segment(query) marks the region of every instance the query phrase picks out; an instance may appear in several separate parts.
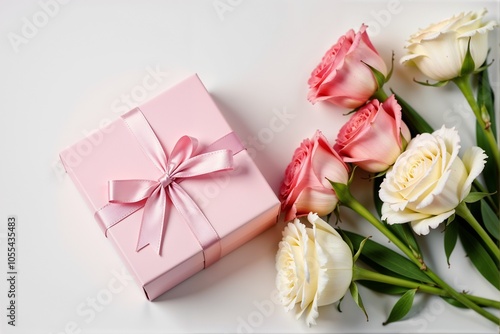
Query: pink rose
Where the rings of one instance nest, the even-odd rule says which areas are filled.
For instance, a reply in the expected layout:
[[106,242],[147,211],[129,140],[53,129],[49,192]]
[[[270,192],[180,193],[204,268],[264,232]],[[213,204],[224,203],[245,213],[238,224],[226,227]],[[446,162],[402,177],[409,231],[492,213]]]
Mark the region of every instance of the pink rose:
[[339,39],[337,43],[328,50],[324,56],[321,62],[312,73],[308,82],[310,89],[308,96],[308,100],[313,103],[325,100],[339,106],[347,108],[356,108],[363,104],[377,91],[378,87],[376,79],[367,64],[371,66],[387,76],[387,68],[384,62],[372,44],[366,32],[367,26],[363,24],[357,34],[352,29]]
[[376,173],[381,172],[389,168],[396,160],[403,150],[403,141],[400,136],[402,135],[407,143],[411,138],[411,136],[408,128],[401,118],[402,117],[401,108],[395,99],[394,95],[391,95],[385,102],[381,103],[377,100],[371,100],[366,105],[359,109],[339,131],[334,149],[338,152],[345,162],[354,163],[366,171]]
[[291,162],[286,169],[284,180],[280,190],[282,209],[285,213],[285,221],[290,221],[296,217],[306,215],[310,212],[316,212],[319,216],[331,213],[337,205],[338,199],[327,178],[333,181],[346,184],[348,180],[348,167],[342,160],[339,155],[335,152],[321,132],[317,131],[312,139],[306,139],[301,143],[300,147],[296,149]]

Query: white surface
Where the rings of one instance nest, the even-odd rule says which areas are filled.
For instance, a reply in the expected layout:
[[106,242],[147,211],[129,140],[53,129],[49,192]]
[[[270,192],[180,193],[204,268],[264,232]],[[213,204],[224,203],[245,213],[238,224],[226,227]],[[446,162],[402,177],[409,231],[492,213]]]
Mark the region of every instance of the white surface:
[[[5,225],[7,215],[18,215],[19,224],[18,331],[7,325],[3,310],[0,317],[4,333],[65,333],[261,332],[412,333],[498,333],[498,328],[471,312],[453,308],[437,298],[420,298],[411,319],[385,327],[381,326],[396,299],[379,295],[363,288],[361,292],[370,317],[368,323],[348,295],[343,303],[343,314],[333,306],[321,307],[317,326],[308,328],[273,302],[274,278],[274,258],[283,225],[278,225],[225,258],[215,265],[178,286],[153,303],[146,301],[138,287],[122,275],[121,281],[115,278],[124,269],[71,182],[62,172],[57,153],[109,119],[114,119],[127,109],[122,94],[135,94],[134,103],[152,96],[191,73],[197,72],[233,127],[255,152],[255,160],[272,187],[277,192],[285,168],[299,142],[319,128],[333,141],[338,130],[346,118],[341,115],[344,111],[327,104],[312,105],[306,101],[308,76],[329,47],[350,28],[357,30],[363,22],[369,24],[373,43],[388,62],[393,49],[397,59],[402,56],[405,39],[419,28],[465,10],[489,8],[488,18],[499,18],[499,2],[300,1],[230,0],[187,1],[75,1],[60,5],[53,0],[35,1],[3,1],[0,5],[1,140],[0,191],[0,253],[2,273],[5,267]],[[410,81],[420,74],[396,64],[395,75],[389,84],[404,96],[436,127],[444,123],[459,127],[465,147],[473,141],[472,126],[474,121],[465,102],[454,87],[435,89],[418,86]],[[469,265],[460,246],[453,255],[451,269],[447,268],[443,254],[440,231],[435,231],[423,241],[430,263],[457,288],[499,300],[499,294]],[[491,69],[494,87],[498,93],[498,29],[491,37],[492,56],[496,60]],[[291,115],[272,136],[257,138],[275,119],[278,112]],[[352,215],[346,215],[343,223],[372,234],[366,224]],[[6,284],[3,278],[0,293],[1,309],[5,310]],[[16,49],[9,40],[14,34],[26,39]],[[51,7],[52,17],[44,13],[43,4],[57,3]],[[147,77],[154,68],[161,72],[155,80]],[[215,5],[223,3],[227,11],[218,14]],[[25,26],[35,21],[40,27],[30,31]],[[88,304],[97,299],[95,310]]]

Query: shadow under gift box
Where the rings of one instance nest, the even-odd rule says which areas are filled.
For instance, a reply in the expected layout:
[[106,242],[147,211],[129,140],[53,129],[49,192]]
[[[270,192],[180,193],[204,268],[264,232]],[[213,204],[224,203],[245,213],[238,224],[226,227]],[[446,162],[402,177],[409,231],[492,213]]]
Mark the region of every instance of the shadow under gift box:
[[[216,172],[207,175],[184,179],[178,183],[196,203],[220,237],[221,257],[242,245],[276,223],[280,205],[276,196],[246,151],[242,150],[233,156],[233,170]],[[167,218],[163,233],[161,253],[151,244],[137,251],[138,240],[144,208],[139,209],[108,229],[106,234],[138,284],[143,288],[148,299],[152,300],[204,268],[204,255],[202,247],[178,210],[168,198]],[[163,175],[143,150],[139,142],[124,120],[120,118],[111,123],[102,134],[103,140],[84,156],[78,153],[82,147],[89,147],[85,139],[66,149],[60,155],[66,170],[94,214],[108,204],[108,181],[129,179],[157,180]],[[193,75],[139,107],[161,145],[167,158],[179,139],[186,135],[197,138],[201,150],[232,131],[198,77]]]

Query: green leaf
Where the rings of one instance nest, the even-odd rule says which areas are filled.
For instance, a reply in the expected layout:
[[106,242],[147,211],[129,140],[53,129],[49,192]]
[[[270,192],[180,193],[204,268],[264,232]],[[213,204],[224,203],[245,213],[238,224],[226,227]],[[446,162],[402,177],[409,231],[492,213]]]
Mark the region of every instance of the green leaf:
[[461,68],[460,75],[461,76],[467,75],[471,73],[475,70],[475,63],[471,55],[470,49],[470,45],[471,37],[469,37],[466,55],[465,56],[464,61]]
[[383,202],[380,198],[379,195],[380,186],[383,181],[384,178],[380,177],[376,177],[372,179],[373,181],[373,198],[375,207],[379,217],[379,219],[382,215],[381,210]]
[[348,236],[347,236],[341,228],[337,228],[336,230],[338,231],[342,238],[346,243],[350,249],[352,254],[354,254],[354,248],[352,243]]
[[482,242],[480,242],[473,230],[471,230],[466,228],[468,224],[457,216],[457,223],[459,223],[459,236],[465,251],[473,264],[485,279],[489,281],[495,287],[500,290],[500,278],[497,265],[485,248]]
[[384,326],[390,323],[398,321],[408,314],[413,304],[415,294],[418,289],[411,289],[406,292],[396,303],[392,309],[390,314],[387,320],[383,324]]
[[338,207],[342,204],[349,203],[352,199],[353,198],[349,188],[349,185],[352,180],[352,178],[354,174],[355,169],[353,169],[350,180],[349,179],[348,184],[338,183],[339,182],[334,182],[326,178],[329,182],[334,190],[339,202],[337,206]]
[[371,237],[369,236],[360,242],[358,249],[356,253],[353,258],[353,262],[356,262],[360,255],[361,255],[362,249],[363,249],[365,244],[368,240]]
[[424,133],[431,133],[435,130],[422,118],[418,112],[414,109],[404,100],[391,89],[391,91],[395,96],[398,102],[402,109],[403,116],[403,120],[410,130],[412,137],[416,136],[417,134]]
[[341,306],[341,304],[345,296],[346,295],[342,296],[338,302],[337,307],[338,312],[342,313]]
[[446,228],[444,232],[444,244],[445,252],[447,260],[448,267],[450,267],[450,262],[449,260],[452,253],[456,245],[456,244],[458,237],[458,225],[457,227],[458,222],[453,223],[450,223]]
[[[492,201],[495,203],[499,203],[498,187],[499,181],[499,175],[495,159],[491,158],[487,158],[482,173],[484,180],[489,180],[485,184],[487,189],[491,194]],[[493,157],[493,153],[491,148],[487,140],[483,130],[480,125],[476,121],[476,140],[477,146],[483,149],[488,157]]]
[[[409,143],[410,142],[406,140],[404,136],[402,131],[400,129],[400,133],[399,134],[401,139],[402,145],[401,152],[404,152],[406,149]],[[411,138],[410,139],[411,141]]]
[[353,182],[356,169],[357,169],[357,166],[355,165],[352,170],[351,174],[349,178],[347,186],[348,185],[349,185]]
[[[487,60],[485,60],[485,61],[482,66],[481,66],[474,71],[473,74],[477,74],[488,69],[494,62],[494,58],[488,65]],[[491,50],[490,48],[488,51],[488,55]]]
[[[394,251],[371,240],[367,240],[361,252],[361,260],[371,266],[371,264],[375,262],[377,266],[382,267],[391,272],[416,281],[430,283],[434,282],[412,262],[405,257]],[[347,231],[344,231],[353,243],[355,251],[357,249],[356,245],[359,245],[365,238],[355,233]]]
[[445,225],[446,226],[450,225],[450,224],[455,220],[456,216],[454,212],[450,217],[449,216]]
[[500,240],[500,223],[498,218],[493,211],[489,205],[483,200],[481,202],[481,214],[484,225],[486,229],[495,239]]
[[353,299],[358,306],[364,313],[367,321],[369,320],[368,315],[362,301],[361,297],[359,293],[358,288],[355,282],[351,282],[351,284],[349,288],[351,295],[353,298]]
[[[497,138],[496,119],[496,113],[494,107],[494,93],[490,84],[488,71],[487,70],[480,72],[477,76],[477,101],[482,111],[484,108],[489,115],[492,132],[495,138]],[[492,199],[494,203],[499,203],[498,190],[499,180],[498,167],[496,164],[495,159],[487,159],[486,164],[482,173],[486,181],[487,179],[486,186],[489,192],[497,194],[492,195]],[[486,154],[490,157],[492,157],[493,153],[483,131],[476,121],[476,142],[478,146],[484,149]],[[482,66],[487,66],[485,61]]]
[[342,114],[343,116],[347,116],[352,114],[356,112],[361,108],[359,107],[357,108],[356,108],[347,112],[347,113]]
[[341,221],[340,210],[340,205],[337,205],[332,213],[334,214],[336,219],[335,224],[339,224],[338,223],[343,221]]
[[388,73],[386,79],[385,77],[385,82],[388,82],[392,76],[394,68],[394,63],[395,55],[394,51],[392,51],[391,66],[391,67]]
[[377,89],[378,89],[382,88],[386,81],[387,81],[385,75],[381,72],[370,65],[361,60],[361,62],[367,66],[368,66],[377,82]]
[[[494,92],[490,84],[488,71],[483,71],[478,73],[477,77],[478,81],[477,94],[477,100],[479,105],[485,107],[489,114],[490,120],[492,124],[496,124],[496,114],[494,108]],[[495,138],[497,138],[497,130],[495,126],[491,128]],[[487,66],[486,59],[482,66]]]
[[469,203],[473,203],[479,201],[485,197],[491,195],[490,193],[480,192],[470,192],[466,197],[464,200],[464,202]]
[[453,298],[451,297],[447,297],[441,296],[441,298],[451,305],[457,307],[467,309],[469,308],[465,306]]
[[330,223],[331,216],[333,212],[328,213],[326,216],[326,220],[325,218],[326,222]]
[[409,288],[402,287],[373,281],[361,280],[356,281],[367,288],[377,292],[392,295],[401,295],[405,293],[405,292],[409,290]]
[[488,111],[485,105],[481,105],[480,108],[481,109],[480,112],[481,118],[485,123],[486,126],[490,126],[491,128],[491,119],[489,115]]
[[391,225],[387,224],[386,225],[393,233],[397,235],[399,239],[403,240],[408,247],[413,251],[414,255],[418,257],[422,257],[419,245],[414,234],[410,224],[395,224]]

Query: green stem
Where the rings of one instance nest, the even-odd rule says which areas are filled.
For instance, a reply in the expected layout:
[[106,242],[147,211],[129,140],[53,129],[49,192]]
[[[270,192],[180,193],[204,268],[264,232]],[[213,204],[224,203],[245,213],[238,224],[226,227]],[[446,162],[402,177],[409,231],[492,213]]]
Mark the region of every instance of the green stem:
[[444,281],[436,274],[428,268],[425,272],[428,276],[442,288],[449,293],[451,297],[452,297],[465,306],[471,308],[479,314],[491,321],[497,325],[500,325],[500,319],[496,316],[480,307],[473,301],[468,299],[463,295],[459,293],[450,286]]
[[383,88],[384,87],[381,87],[373,94],[371,98],[379,100],[380,102],[384,102],[388,97],[388,96],[385,92]]
[[[430,294],[446,297],[450,297],[450,295],[443,289],[431,286],[421,283],[386,275],[382,274],[356,266],[353,266],[353,281],[358,280],[363,280],[372,281],[413,289],[418,289],[418,291]],[[462,295],[479,305],[500,309],[500,302],[493,300],[472,295],[462,293]]]
[[465,297],[479,305],[481,305],[485,307],[492,307],[498,309],[500,309],[500,302],[498,301],[485,298],[467,294],[464,294]]
[[382,233],[395,245],[411,260],[422,269],[424,269],[423,264],[411,250],[394,234],[380,221],[367,209],[359,202],[349,193],[350,199],[346,201],[346,198],[342,197],[341,201],[343,205],[347,206],[356,212],[372,224],[376,228]]
[[455,290],[425,265],[422,260],[415,256],[411,250],[368,210],[359,202],[354,198],[350,192],[348,185],[342,184],[332,184],[341,203],[355,211],[368,221],[382,233],[392,242],[413,262],[430,278],[449,294],[453,298],[465,306],[475,311],[482,316],[498,325],[500,322],[499,318],[487,311]]
[[476,100],[474,95],[470,81],[470,75],[464,75],[466,76],[461,76],[454,79],[453,80],[464,96],[469,104],[475,116],[480,127],[483,131],[490,147],[496,164],[497,170],[499,170],[500,166],[500,156],[499,149],[497,144],[493,133],[491,129],[491,124],[486,124],[481,114],[481,109]]
[[497,244],[493,241],[489,235],[483,228],[471,212],[467,206],[465,202],[461,202],[456,209],[456,214],[466,220],[472,228],[476,231],[498,261],[500,261],[500,250]]

